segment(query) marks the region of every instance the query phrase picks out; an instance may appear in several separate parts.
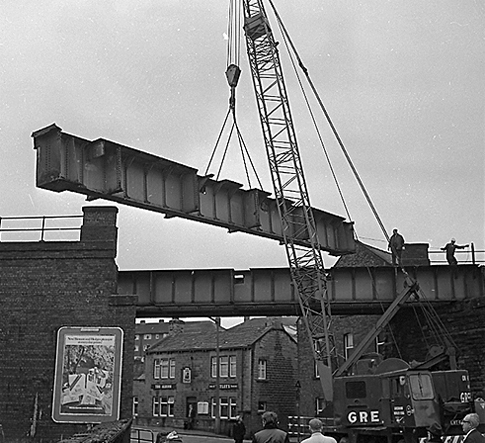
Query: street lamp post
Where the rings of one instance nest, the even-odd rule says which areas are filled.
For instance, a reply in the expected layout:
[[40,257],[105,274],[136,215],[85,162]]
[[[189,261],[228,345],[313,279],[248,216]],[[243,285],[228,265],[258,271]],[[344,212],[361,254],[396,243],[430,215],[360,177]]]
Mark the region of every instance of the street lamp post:
[[220,432],[220,354],[219,337],[220,321],[220,317],[216,317],[216,359],[217,363],[216,378],[216,383],[215,398],[216,404],[215,425],[215,432],[218,433]]
[[214,432],[219,434],[220,430],[220,350],[219,339],[220,321],[220,317],[209,317],[215,323],[216,327],[216,375],[215,398],[215,415]]
[[300,442],[300,433],[301,435],[300,428],[300,423],[301,419],[300,414],[300,395],[301,385],[299,380],[297,380],[295,384],[296,397],[297,421],[297,441]]

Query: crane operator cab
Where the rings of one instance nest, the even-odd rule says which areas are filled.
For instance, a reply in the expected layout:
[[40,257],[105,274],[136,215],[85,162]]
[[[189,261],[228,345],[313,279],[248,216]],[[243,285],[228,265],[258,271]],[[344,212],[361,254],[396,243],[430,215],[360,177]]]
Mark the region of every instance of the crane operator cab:
[[427,370],[413,370],[403,361],[399,364],[397,358],[390,365],[386,360],[375,369],[375,373],[340,377],[335,379],[335,394],[334,403],[335,425],[349,429],[349,435],[369,432],[372,427],[377,434],[380,429],[383,435],[388,435],[388,441],[397,441],[403,438],[407,441],[416,441],[421,437],[427,437],[430,433],[437,437],[461,433],[460,420],[468,413],[472,411],[472,406],[469,379],[467,371],[457,370],[434,372]]

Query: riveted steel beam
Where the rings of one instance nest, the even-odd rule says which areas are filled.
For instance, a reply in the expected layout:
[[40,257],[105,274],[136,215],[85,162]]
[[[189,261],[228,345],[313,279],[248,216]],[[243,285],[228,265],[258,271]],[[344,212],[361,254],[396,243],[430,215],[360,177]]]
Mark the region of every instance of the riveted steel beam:
[[[180,217],[226,228],[231,232],[239,231],[283,241],[281,225],[275,200],[269,197],[270,193],[257,189],[243,190],[241,184],[228,180],[215,181],[211,176],[200,176],[194,168],[104,139],[88,140],[62,132],[61,128],[54,124],[32,133],[37,154],[37,187],[57,192],[68,191],[84,194],[90,199],[100,198],[165,214],[166,217]],[[313,209],[321,249],[333,255],[341,255],[355,252],[353,225],[341,217],[318,209]],[[309,246],[307,232],[298,232],[298,245]],[[293,207],[294,218],[301,217],[300,208]]]
[[[137,317],[231,316],[274,315],[300,315],[299,303],[291,281],[289,268],[252,268],[247,270],[217,269],[122,271],[118,273],[118,295],[137,295]],[[397,296],[406,286],[406,275],[391,266],[369,268],[363,267],[344,268],[340,267],[330,268],[328,276],[328,289],[333,315],[380,315],[395,301]],[[438,306],[479,297],[484,293],[484,279],[480,267],[476,265],[459,265],[455,274],[451,273],[448,265],[406,267],[407,272],[419,281],[423,298],[407,300],[402,306],[415,308],[428,303]]]

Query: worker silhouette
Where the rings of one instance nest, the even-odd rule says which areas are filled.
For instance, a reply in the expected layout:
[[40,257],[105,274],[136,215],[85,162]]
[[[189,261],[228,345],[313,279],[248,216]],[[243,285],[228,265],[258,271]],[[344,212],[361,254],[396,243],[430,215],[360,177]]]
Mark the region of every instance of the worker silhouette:
[[405,241],[402,235],[398,233],[398,229],[396,227],[393,231],[393,235],[390,237],[388,247],[391,251],[392,257],[392,262],[393,266],[402,265],[402,253],[404,249]]
[[446,251],[446,258],[449,264],[450,265],[455,266],[459,265],[454,255],[456,249],[464,249],[469,246],[469,244],[463,245],[457,245],[456,242],[455,238],[452,238],[451,241],[441,248],[441,250]]

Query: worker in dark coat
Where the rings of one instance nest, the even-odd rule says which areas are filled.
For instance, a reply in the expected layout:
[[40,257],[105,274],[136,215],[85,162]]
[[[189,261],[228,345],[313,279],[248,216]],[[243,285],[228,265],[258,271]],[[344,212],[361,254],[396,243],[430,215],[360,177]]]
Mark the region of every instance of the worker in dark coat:
[[449,264],[455,267],[458,263],[454,255],[456,249],[464,249],[470,245],[466,244],[468,245],[458,245],[456,244],[456,240],[452,237],[451,241],[441,248],[441,250],[446,251],[446,258]]
[[480,423],[478,414],[474,413],[466,415],[461,422],[463,431],[465,436],[463,443],[485,443],[485,438],[477,429]]
[[254,434],[252,441],[254,443],[289,443],[289,437],[288,433],[282,430],[277,428],[278,422],[278,418],[276,412],[267,411],[262,414],[263,429]]
[[238,415],[234,424],[233,423],[232,431],[232,435],[235,442],[236,443],[242,443],[245,435],[246,431],[245,425],[240,415]]
[[393,235],[390,237],[388,247],[391,251],[392,257],[392,263],[395,267],[396,264],[401,265],[401,261],[402,253],[404,249],[405,241],[402,235],[398,233],[398,229],[393,229]]

